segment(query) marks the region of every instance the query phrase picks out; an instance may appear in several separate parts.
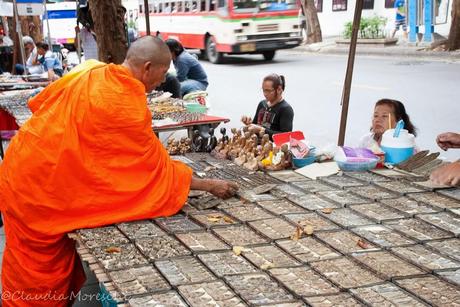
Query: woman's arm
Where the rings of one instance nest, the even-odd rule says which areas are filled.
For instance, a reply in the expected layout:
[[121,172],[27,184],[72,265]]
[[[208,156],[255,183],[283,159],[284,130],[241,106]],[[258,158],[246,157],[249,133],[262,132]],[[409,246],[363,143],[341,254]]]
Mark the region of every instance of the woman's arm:
[[38,52],[32,52],[32,65],[37,65],[41,64],[38,60]]
[[48,79],[49,81],[53,81],[57,79],[57,77],[53,69],[48,69],[47,74],[48,72]]
[[54,71],[54,67],[56,63],[56,59],[55,58],[51,56],[47,56],[46,58],[45,56],[44,66],[47,70],[48,74],[48,79],[51,81],[53,81],[58,78],[57,77]]

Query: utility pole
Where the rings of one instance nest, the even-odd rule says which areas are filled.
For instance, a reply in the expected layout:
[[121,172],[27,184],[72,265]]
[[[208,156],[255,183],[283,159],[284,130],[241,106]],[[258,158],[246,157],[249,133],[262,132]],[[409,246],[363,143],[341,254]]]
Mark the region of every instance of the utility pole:
[[149,7],[148,0],[144,0],[144,10],[146,26],[146,35],[149,36],[151,34],[150,29],[150,12]]
[[347,120],[349,103],[351,90],[351,86],[353,74],[354,62],[356,51],[357,40],[360,23],[361,15],[363,7],[363,0],[356,0],[356,4],[355,9],[350,46],[347,68],[344,84],[341,103],[342,107],[340,127],[339,134],[338,142],[338,146],[343,146],[344,144],[346,129]]

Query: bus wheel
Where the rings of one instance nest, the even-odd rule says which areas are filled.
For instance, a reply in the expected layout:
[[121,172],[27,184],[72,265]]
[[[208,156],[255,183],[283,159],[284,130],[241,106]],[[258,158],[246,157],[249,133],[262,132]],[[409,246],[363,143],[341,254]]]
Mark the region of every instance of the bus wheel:
[[214,64],[218,64],[222,63],[223,59],[223,55],[222,53],[217,51],[216,46],[216,44],[214,39],[212,36],[208,38],[206,44],[206,54],[209,61]]
[[266,51],[262,53],[263,56],[266,61],[270,61],[273,60],[273,59],[275,55],[275,50],[270,50],[272,51]]
[[203,60],[207,60],[207,51],[204,49],[200,49],[199,58]]

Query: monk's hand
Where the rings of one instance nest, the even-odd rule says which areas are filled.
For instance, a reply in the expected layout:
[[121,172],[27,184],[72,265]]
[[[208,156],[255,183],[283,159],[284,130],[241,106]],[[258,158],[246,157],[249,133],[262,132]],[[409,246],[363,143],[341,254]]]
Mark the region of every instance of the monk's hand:
[[208,192],[219,198],[226,199],[231,197],[235,195],[235,194],[238,190],[238,186],[236,183],[228,181],[223,180],[219,180],[215,179],[217,180],[212,180],[210,183]]
[[430,177],[431,181],[437,184],[452,186],[460,186],[460,162],[459,161],[444,165],[440,167],[433,171]]
[[441,134],[437,136],[436,141],[439,147],[445,151],[450,148],[460,148],[460,134],[452,132],[447,132]]

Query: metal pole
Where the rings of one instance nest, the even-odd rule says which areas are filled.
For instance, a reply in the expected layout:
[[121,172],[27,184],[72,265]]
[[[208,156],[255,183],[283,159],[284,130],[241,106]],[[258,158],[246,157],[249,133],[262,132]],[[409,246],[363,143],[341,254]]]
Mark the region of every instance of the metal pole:
[[[81,50],[81,45],[80,32],[79,30],[76,34],[76,40],[75,45],[77,49],[77,55],[79,63],[80,65],[82,61]],[[76,6],[77,20],[76,27],[79,27],[78,16],[79,9],[78,0],[76,0]]]
[[26,67],[25,51],[24,48],[23,39],[21,25],[19,21],[19,17],[18,13],[17,4],[16,0],[13,0],[13,8],[14,16],[16,23],[16,30],[18,34],[19,40],[19,45],[21,53],[22,62],[24,69],[23,75],[27,74]]
[[346,128],[348,111],[352,80],[354,63],[358,33],[360,24],[361,15],[363,7],[363,0],[356,0],[356,4],[355,9],[350,46],[347,68],[342,95],[342,101],[341,103],[342,107],[340,127],[339,133],[338,144],[339,146],[343,146],[344,144]]
[[50,32],[49,21],[47,9],[46,2],[46,0],[43,0],[43,3],[45,12],[47,28],[48,40],[49,47],[53,50],[52,45],[51,37]]
[[150,36],[150,24],[149,17],[150,19],[149,7],[148,0],[144,0],[144,11],[146,27],[146,35],[149,36]]

